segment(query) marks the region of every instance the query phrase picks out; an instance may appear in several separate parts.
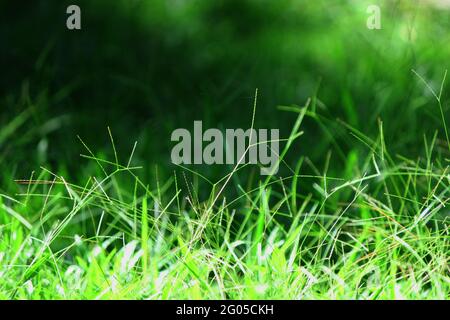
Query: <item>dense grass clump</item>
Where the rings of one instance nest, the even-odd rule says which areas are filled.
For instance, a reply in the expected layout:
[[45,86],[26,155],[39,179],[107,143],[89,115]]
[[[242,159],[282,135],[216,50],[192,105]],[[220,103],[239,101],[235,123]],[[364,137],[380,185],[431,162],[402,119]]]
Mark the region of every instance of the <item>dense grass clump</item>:
[[[348,155],[347,176],[333,177],[326,172],[330,162],[315,174],[303,174],[303,167],[314,165],[302,156],[289,177],[269,176],[254,185],[239,182],[239,174],[249,166],[235,166],[226,176],[214,183],[190,170],[181,170],[165,181],[157,180],[148,186],[136,173],[143,168],[133,166],[133,151],[125,165],[118,161],[113,136],[109,131],[115,158],[110,160],[95,156],[86,144],[80,139],[85,151],[82,156],[97,165],[97,171],[81,185],[73,184],[62,176],[43,168],[28,179],[16,181],[20,186],[20,195],[1,197],[1,269],[0,294],[2,298],[77,299],[185,299],[246,299],[250,298],[297,299],[395,299],[448,298],[450,286],[449,270],[448,193],[450,188],[448,166],[436,157],[436,135],[431,141],[425,140],[425,157],[414,160],[401,156],[393,157],[384,142],[382,125],[380,121],[380,135],[370,138],[351,128],[351,133],[367,146],[367,153],[363,156],[353,153]],[[301,108],[290,108],[299,116],[281,155],[280,163],[295,139],[301,139],[301,124],[306,116],[316,117],[309,104]],[[206,185],[210,193],[205,199],[200,196],[199,185]],[[229,199],[225,195],[230,187],[238,195]]]

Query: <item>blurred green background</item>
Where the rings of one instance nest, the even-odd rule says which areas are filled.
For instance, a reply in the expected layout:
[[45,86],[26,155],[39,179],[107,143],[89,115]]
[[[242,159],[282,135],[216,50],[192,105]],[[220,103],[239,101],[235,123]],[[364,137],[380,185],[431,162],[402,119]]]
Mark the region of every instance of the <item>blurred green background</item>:
[[[401,154],[413,158],[423,155],[423,135],[429,138],[438,130],[437,150],[449,158],[438,107],[432,95],[410,69],[416,70],[438,91],[450,57],[450,13],[445,1],[324,1],[261,0],[175,1],[166,0],[138,1],[30,1],[0,1],[0,55],[1,59],[0,114],[0,164],[3,177],[1,192],[18,189],[13,180],[27,178],[42,165],[75,181],[94,169],[78,156],[86,151],[76,137],[80,136],[96,154],[113,158],[107,127],[112,129],[120,161],[126,162],[136,139],[138,143],[133,164],[145,166],[140,175],[153,177],[156,164],[161,175],[170,175],[175,168],[170,161],[170,132],[181,127],[191,129],[194,120],[203,120],[204,127],[227,128],[250,128],[254,91],[259,88],[256,128],[279,128],[281,137],[288,136],[297,114],[280,110],[276,106],[303,106],[309,97],[313,97],[314,109],[320,120],[308,117],[303,124],[305,135],[298,140],[286,161],[294,165],[300,156],[305,156],[319,167],[324,163],[328,151],[332,150],[330,175],[341,176],[349,154],[367,151],[367,147],[351,136],[342,121],[375,139],[379,133],[378,118],[383,120],[385,140],[392,154]],[[80,5],[82,29],[73,31],[66,29],[66,7],[71,4]],[[381,9],[381,30],[369,30],[366,26],[368,4],[378,4]],[[211,178],[219,178],[225,174],[222,166],[191,166],[193,170],[199,171]],[[445,83],[443,100],[444,116],[448,119],[447,93],[449,86]]]

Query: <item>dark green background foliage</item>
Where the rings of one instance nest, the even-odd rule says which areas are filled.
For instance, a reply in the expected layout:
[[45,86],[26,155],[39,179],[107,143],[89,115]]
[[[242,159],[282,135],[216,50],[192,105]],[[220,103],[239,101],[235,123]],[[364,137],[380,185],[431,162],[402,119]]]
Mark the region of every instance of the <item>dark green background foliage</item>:
[[[138,144],[135,162],[146,167],[141,173],[152,177],[155,163],[160,167],[160,174],[174,170],[170,162],[170,132],[177,127],[192,128],[192,120],[204,120],[204,127],[246,128],[250,126],[254,90],[259,87],[256,128],[281,128],[281,138],[288,135],[296,117],[295,113],[276,110],[279,105],[304,105],[308,97],[313,97],[315,110],[322,120],[306,119],[302,127],[306,134],[296,143],[295,150],[287,159],[294,163],[303,154],[320,168],[328,151],[332,150],[330,173],[340,176],[350,152],[365,152],[368,148],[347,134],[349,130],[338,119],[356,128],[369,137],[375,138],[379,131],[377,119],[383,120],[385,139],[392,153],[406,154],[412,158],[423,155],[423,134],[431,135],[443,128],[435,100],[410,69],[415,69],[437,88],[448,65],[449,49],[449,12],[423,4],[413,6],[407,1],[382,1],[382,30],[366,29],[367,5],[364,1],[258,1],[254,0],[202,1],[99,1],[35,1],[26,4],[15,1],[4,1],[1,5],[0,51],[2,66],[0,97],[2,126],[8,126],[14,118],[18,123],[0,138],[1,171],[12,178],[26,177],[42,164],[76,179],[80,174],[79,154],[84,150],[75,135],[80,135],[95,153],[112,155],[106,127],[110,126],[122,161],[126,160],[136,139]],[[82,31],[66,30],[66,7],[73,2],[81,6]],[[192,167],[212,178],[222,176],[224,167]],[[439,152],[446,152],[444,140],[438,140]],[[446,101],[443,106],[446,116],[449,107]]]

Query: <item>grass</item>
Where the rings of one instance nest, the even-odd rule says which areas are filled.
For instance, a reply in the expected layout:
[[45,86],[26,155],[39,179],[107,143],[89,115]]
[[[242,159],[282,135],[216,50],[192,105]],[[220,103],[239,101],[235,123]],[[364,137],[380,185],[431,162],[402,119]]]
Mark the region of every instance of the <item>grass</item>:
[[[167,6],[166,1],[77,1],[82,9],[82,31],[74,33],[65,29],[65,2],[49,6],[46,0],[39,0],[24,11],[11,2],[1,5],[7,48],[1,52],[4,63],[0,99],[0,299],[438,299],[450,299],[449,208],[450,191],[449,84],[446,80],[450,47],[448,9],[431,5],[438,1],[380,1],[382,30],[366,29],[367,7],[373,1],[196,1]],[[176,167],[170,163],[170,134],[174,128],[190,128],[194,120],[202,120],[206,128],[280,128],[280,170],[276,175],[260,176],[258,165]],[[257,110],[253,89],[259,87]],[[253,105],[253,113],[239,110]],[[17,10],[21,10],[23,19],[15,19]]]
[[[96,165],[96,173],[88,177],[84,184],[73,184],[60,175],[43,168],[28,179],[19,181],[21,191],[14,195],[2,194],[0,198],[0,297],[4,299],[448,299],[450,293],[448,206],[450,186],[448,163],[436,149],[438,133],[430,140],[424,139],[424,156],[414,160],[400,155],[392,156],[384,141],[383,124],[380,120],[378,136],[371,138],[345,123],[348,133],[366,148],[365,154],[350,151],[343,176],[335,177],[329,175],[330,157],[321,171],[307,158],[301,157],[287,176],[271,176],[258,180],[256,186],[240,182],[239,177],[244,170],[256,170],[247,165],[235,166],[226,176],[213,183],[194,171],[181,168],[165,181],[154,180],[151,186],[139,178],[138,173],[142,168],[132,165],[134,149],[124,164],[119,162],[112,134],[108,129],[114,155],[112,160],[98,156],[79,138],[86,153],[80,156]],[[295,141],[302,138],[302,122],[307,118],[318,122],[320,118],[310,100],[304,107],[281,108],[297,115],[297,119],[280,155],[281,166],[288,167],[283,161]],[[204,197],[200,185],[207,186],[208,195]],[[0,135],[5,137],[10,129],[8,125]],[[316,174],[304,174],[310,166]],[[230,189],[237,193],[233,198],[228,197]]]

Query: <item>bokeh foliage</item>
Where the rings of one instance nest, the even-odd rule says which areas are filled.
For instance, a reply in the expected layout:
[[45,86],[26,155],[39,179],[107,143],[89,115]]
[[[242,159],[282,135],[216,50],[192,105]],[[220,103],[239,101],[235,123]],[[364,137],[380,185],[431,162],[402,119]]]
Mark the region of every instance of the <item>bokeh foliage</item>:
[[[19,116],[24,118],[1,142],[3,170],[11,171],[13,162],[18,175],[26,175],[38,165],[49,165],[58,170],[68,170],[68,174],[78,174],[77,158],[81,148],[76,139],[78,134],[95,150],[111,152],[106,127],[111,126],[120,155],[128,155],[135,140],[139,141],[137,155],[141,162],[160,165],[170,170],[170,132],[177,127],[192,128],[192,120],[203,120],[206,126],[222,128],[249,127],[254,90],[259,87],[256,127],[280,128],[285,137],[296,119],[292,114],[276,110],[278,105],[303,105],[308,97],[316,97],[318,113],[325,117],[324,124],[332,134],[327,133],[313,121],[304,122],[306,135],[298,143],[297,153],[291,160],[295,162],[300,153],[320,163],[328,150],[332,149],[337,172],[342,169],[351,150],[365,147],[350,138],[338,118],[373,138],[379,131],[377,119],[383,119],[386,142],[393,151],[415,157],[422,155],[423,133],[431,137],[435,130],[442,132],[442,122],[431,94],[410,69],[415,69],[437,89],[447,68],[450,48],[448,11],[437,8],[424,1],[414,5],[408,1],[382,1],[382,30],[366,29],[367,1],[258,1],[254,0],[204,1],[100,1],[74,1],[82,8],[82,31],[69,31],[65,27],[67,1],[36,1],[32,3],[6,2],[1,3],[2,73],[0,95],[2,108],[1,123],[5,126]],[[207,171],[212,177],[222,170],[193,168]],[[448,103],[444,102],[444,111],[448,116]],[[441,152],[445,152],[445,144],[440,143]]]

